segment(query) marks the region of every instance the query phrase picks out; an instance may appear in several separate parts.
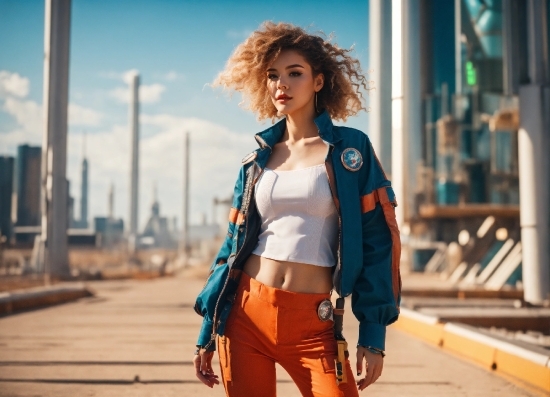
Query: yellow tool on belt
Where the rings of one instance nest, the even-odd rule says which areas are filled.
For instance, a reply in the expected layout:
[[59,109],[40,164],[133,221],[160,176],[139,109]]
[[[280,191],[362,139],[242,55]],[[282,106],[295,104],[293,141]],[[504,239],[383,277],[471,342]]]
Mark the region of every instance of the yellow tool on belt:
[[338,353],[337,355],[335,369],[336,367],[336,384],[347,383],[346,360],[349,356],[348,345],[342,333],[343,329],[344,299],[341,297],[336,300],[336,307],[333,311],[334,327],[334,333],[337,344]]
[[347,383],[347,375],[346,371],[345,366],[346,355],[349,354],[347,350],[347,341],[337,341],[338,355],[336,361],[336,380],[337,384],[343,383]]

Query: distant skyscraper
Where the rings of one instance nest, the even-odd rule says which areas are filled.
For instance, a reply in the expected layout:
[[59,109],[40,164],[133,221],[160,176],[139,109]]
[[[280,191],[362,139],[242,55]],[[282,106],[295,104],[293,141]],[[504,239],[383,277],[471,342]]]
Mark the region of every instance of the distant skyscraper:
[[4,156],[0,156],[0,236],[6,236],[9,240],[12,234],[11,213],[12,203],[13,181],[14,159],[13,157]]
[[38,226],[41,224],[40,219],[40,189],[41,167],[41,160],[42,152],[40,147],[33,147],[25,144],[18,146],[15,170],[15,175],[16,211],[16,226]]
[[75,204],[74,196],[73,198],[70,194],[70,182],[67,178],[67,212],[68,228],[81,228],[80,223],[80,221],[75,220],[74,211],[74,202]]
[[139,81],[139,74],[135,73],[131,78],[130,83],[129,123],[130,124],[131,142],[131,161],[130,184],[129,228],[130,235],[137,236],[138,228],[138,199],[139,191],[138,187],[139,155]]

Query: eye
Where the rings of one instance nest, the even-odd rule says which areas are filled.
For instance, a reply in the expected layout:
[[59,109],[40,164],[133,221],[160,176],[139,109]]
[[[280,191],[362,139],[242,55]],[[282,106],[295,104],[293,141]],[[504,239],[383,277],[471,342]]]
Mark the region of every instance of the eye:
[[289,73],[289,76],[293,77],[297,77],[302,75],[302,73],[297,71],[293,71]]
[[275,80],[279,77],[275,74],[270,73],[270,74],[267,75],[268,80]]

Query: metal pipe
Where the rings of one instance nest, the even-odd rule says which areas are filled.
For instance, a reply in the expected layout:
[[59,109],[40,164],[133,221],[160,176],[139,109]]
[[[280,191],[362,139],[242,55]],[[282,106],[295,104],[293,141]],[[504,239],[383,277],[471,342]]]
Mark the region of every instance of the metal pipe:
[[461,46],[462,40],[461,11],[461,4],[462,0],[455,0],[455,61],[455,92],[457,96],[460,96],[462,92],[462,59]]
[[523,248],[523,269],[524,297],[525,301],[535,304],[540,304],[547,298],[550,291],[550,262],[549,248],[550,244],[548,218],[549,220],[550,188],[548,152],[550,148],[548,136],[545,130],[545,123],[544,114],[548,112],[549,103],[544,100],[544,93],[549,91],[538,85],[528,85],[520,87],[519,95],[520,99],[520,127],[518,135],[519,157],[520,211],[521,233]]
[[[392,185],[397,198],[403,202],[405,198],[404,171],[405,171],[403,153],[406,146],[404,143],[403,120],[403,89],[402,80],[403,76],[402,51],[402,0],[392,0],[392,32],[391,36],[392,40],[392,65],[391,70],[392,76],[391,80],[392,98],[391,122],[392,140],[392,154],[391,158],[392,162]],[[404,205],[399,205],[396,209],[396,219],[400,230],[403,231],[405,219]]]
[[71,0],[45,0],[44,71],[44,92],[43,96],[44,116],[44,128],[42,152],[42,225],[41,242],[44,247],[42,261],[46,275],[57,277],[70,277],[67,246],[68,211],[67,200],[68,195],[66,174],[67,140],[68,88],[69,82],[69,61],[71,6]]
[[401,200],[404,204],[404,217],[406,221],[412,219],[416,214],[415,198],[416,192],[415,188],[419,185],[417,175],[418,166],[422,160],[422,93],[421,82],[422,78],[421,69],[420,33],[421,29],[420,18],[420,8],[417,0],[403,0],[402,7],[403,26],[402,37],[403,115],[403,119],[407,122],[402,124],[404,134],[403,151],[403,156],[405,160],[404,196]]
[[546,10],[546,2],[542,0],[528,0],[527,7],[527,25],[528,47],[528,71],[531,84],[541,84],[547,81],[548,77],[547,69],[548,65],[547,25]]
[[129,115],[129,119],[131,138],[131,158],[130,189],[130,202],[129,225],[130,239],[135,241],[138,231],[138,213],[139,191],[139,91],[140,77],[137,72],[130,77],[130,92]]
[[545,85],[547,77],[546,71],[547,65],[547,51],[543,48],[546,42],[544,25],[546,21],[544,1],[530,0],[527,5],[528,55],[529,63],[528,67],[531,84],[520,86],[519,94],[520,128],[518,133],[520,198],[520,217],[523,252],[523,277],[525,302],[539,305],[547,298],[550,291],[550,225],[550,162],[547,155],[550,150],[550,138],[548,134],[548,115],[550,111],[550,91]]
[[190,147],[189,132],[184,132],[184,139],[183,172],[183,202],[182,225],[182,248],[181,248],[184,259],[186,262],[189,255],[189,185],[189,163]]
[[514,0],[502,0],[502,13],[503,23],[502,27],[503,45],[503,92],[505,96],[509,97],[516,94],[518,89],[517,78],[517,59],[514,30]]
[[369,133],[373,147],[379,158],[386,173],[391,174],[391,155],[392,151],[391,132],[391,88],[392,38],[392,21],[391,2],[386,0],[370,0],[369,7],[369,29],[370,67],[375,88],[370,94],[371,108],[369,119],[370,124]]

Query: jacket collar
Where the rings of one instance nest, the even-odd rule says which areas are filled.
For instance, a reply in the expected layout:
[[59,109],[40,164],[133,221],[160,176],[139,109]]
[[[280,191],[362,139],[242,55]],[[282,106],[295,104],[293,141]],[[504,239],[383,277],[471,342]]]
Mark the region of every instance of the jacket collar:
[[[339,131],[333,124],[327,111],[325,110],[319,115],[314,120],[319,132],[319,136],[326,142],[330,144],[334,144],[342,139]],[[256,134],[255,138],[261,149],[269,148],[272,149],[275,144],[279,141],[284,133],[286,126],[286,119],[282,119],[282,120],[265,130]]]

